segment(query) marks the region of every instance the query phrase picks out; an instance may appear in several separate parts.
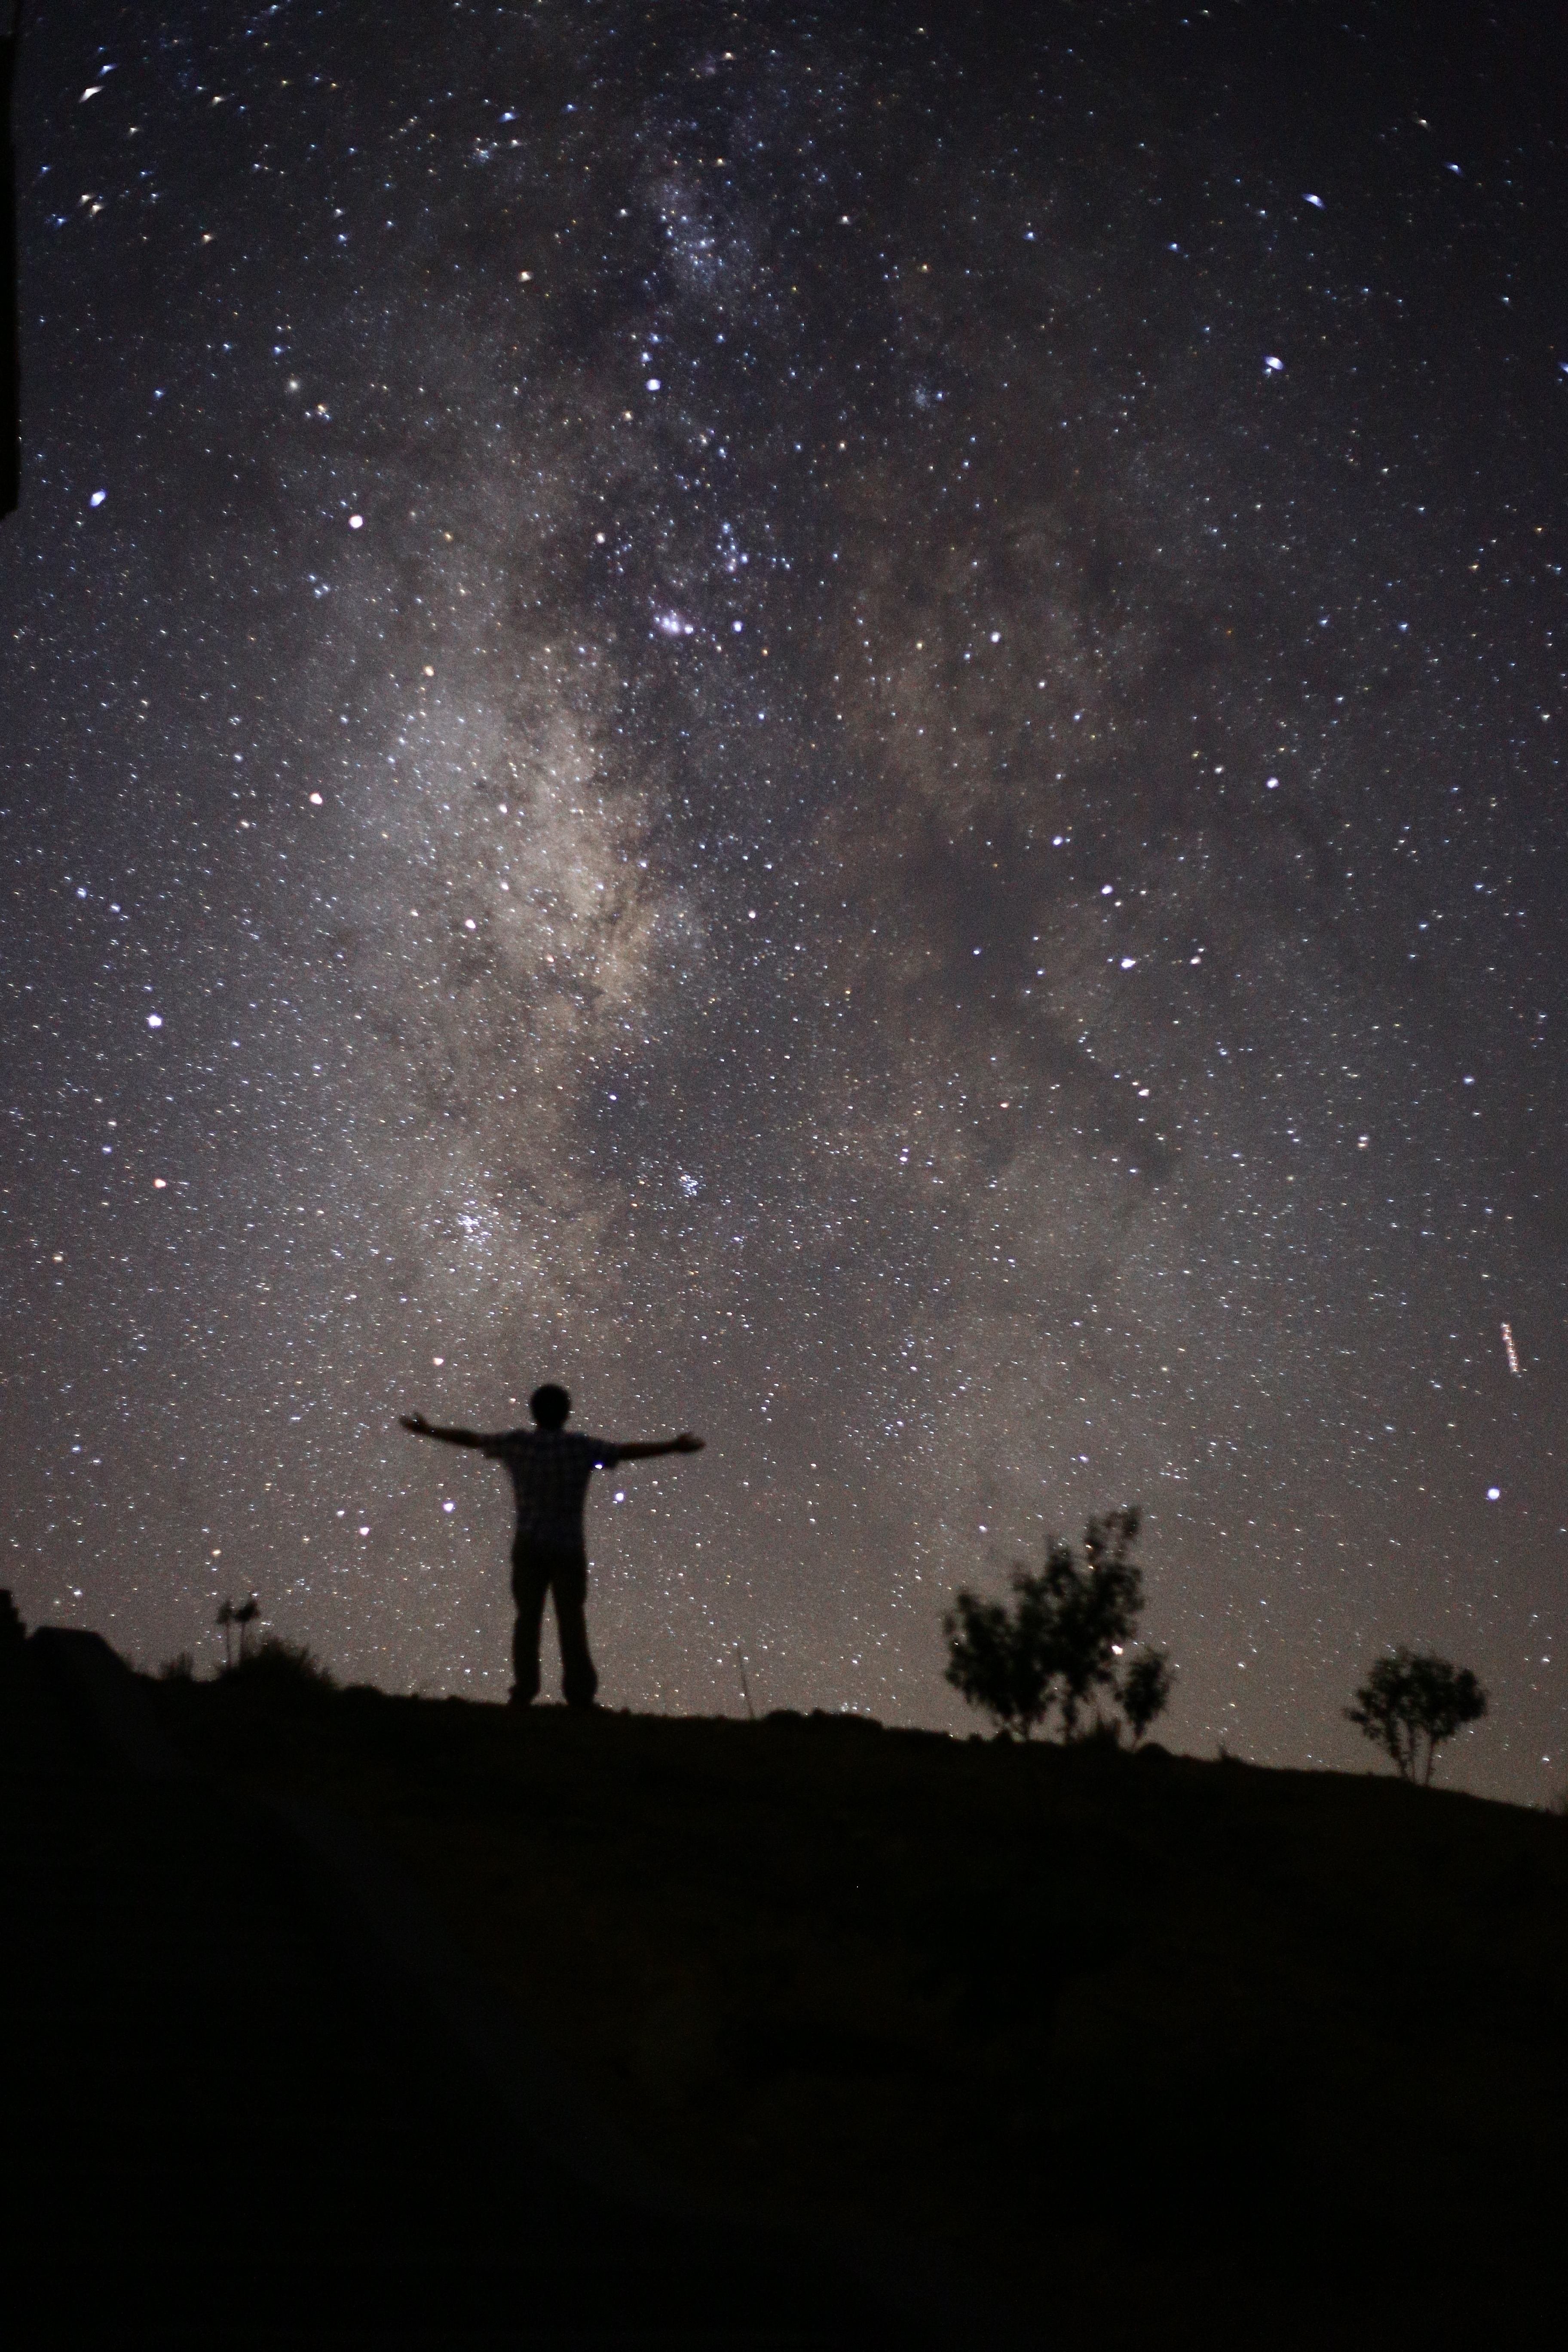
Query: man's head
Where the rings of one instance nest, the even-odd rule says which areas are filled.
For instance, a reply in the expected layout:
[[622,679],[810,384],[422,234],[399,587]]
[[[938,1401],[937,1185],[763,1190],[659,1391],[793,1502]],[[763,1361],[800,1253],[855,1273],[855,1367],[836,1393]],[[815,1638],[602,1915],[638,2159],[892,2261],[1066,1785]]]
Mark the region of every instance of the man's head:
[[566,1389],[551,1381],[536,1388],[529,1399],[530,1411],[535,1422],[541,1429],[548,1432],[559,1430],[563,1426],[571,1412],[571,1398]]

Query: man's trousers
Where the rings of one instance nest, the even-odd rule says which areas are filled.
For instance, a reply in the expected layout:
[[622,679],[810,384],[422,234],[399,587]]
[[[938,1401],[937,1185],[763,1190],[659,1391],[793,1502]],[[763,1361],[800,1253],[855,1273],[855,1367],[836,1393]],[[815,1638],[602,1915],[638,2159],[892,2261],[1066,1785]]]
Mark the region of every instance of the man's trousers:
[[552,1593],[562,1660],[563,1697],[569,1706],[592,1706],[598,1680],[588,1647],[585,1615],[588,1563],[583,1548],[555,1547],[520,1533],[512,1549],[512,1591],[517,1612],[513,1641],[514,1672],[513,1703],[526,1706],[537,1696],[540,1685],[540,1642],[545,1598]]

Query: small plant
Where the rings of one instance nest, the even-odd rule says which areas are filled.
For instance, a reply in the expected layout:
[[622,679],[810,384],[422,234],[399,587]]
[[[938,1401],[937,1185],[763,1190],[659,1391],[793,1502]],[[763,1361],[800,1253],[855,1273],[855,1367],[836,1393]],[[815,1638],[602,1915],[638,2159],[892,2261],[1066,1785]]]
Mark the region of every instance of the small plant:
[[1133,1663],[1122,1678],[1120,1695],[1121,1710],[1126,1718],[1135,1748],[1168,1705],[1174,1677],[1168,1657],[1160,1651],[1149,1651]]
[[[1142,1574],[1131,1557],[1142,1519],[1136,1508],[1125,1508],[1089,1521],[1080,1560],[1069,1542],[1053,1539],[1040,1572],[1013,1571],[1013,1607],[961,1591],[942,1622],[951,1652],[945,1676],[968,1702],[984,1709],[1008,1736],[1027,1739],[1058,1707],[1064,1740],[1070,1743],[1092,1729],[1120,1737],[1113,1717],[1109,1725],[1100,1711],[1100,1694],[1107,1693],[1128,1724],[1136,1746],[1168,1702],[1173,1675],[1164,1655],[1152,1652],[1131,1665],[1120,1680],[1115,1662],[1132,1641],[1142,1605]],[[1093,1719],[1084,1727],[1084,1710],[1093,1703]]]
[[963,1589],[955,1597],[954,1608],[942,1618],[951,1654],[944,1676],[971,1705],[980,1707],[1006,1733],[1027,1740],[1046,1719],[1055,1700],[1054,1679],[1044,1627],[1038,1579],[1030,1579],[1019,1569],[1012,1578],[1017,1605],[1011,1615],[1004,1603],[982,1600]]
[[190,1683],[195,1680],[195,1666],[193,1654],[185,1650],[163,1663],[157,1669],[157,1679],[163,1683]]
[[1437,1748],[1464,1726],[1482,1718],[1488,1710],[1488,1697],[1474,1674],[1431,1654],[1415,1654],[1401,1647],[1390,1657],[1380,1660],[1354,1696],[1355,1703],[1344,1714],[1389,1755],[1402,1778],[1426,1785],[1431,1782]]
[[306,1644],[290,1642],[275,1634],[268,1634],[243,1658],[234,1671],[248,1685],[263,1685],[279,1691],[331,1691],[337,1688],[336,1678]]
[[215,1622],[224,1632],[226,1647],[226,1670],[231,1672],[249,1655],[249,1629],[259,1615],[260,1605],[258,1598],[253,1591],[242,1604],[226,1599],[219,1605]]

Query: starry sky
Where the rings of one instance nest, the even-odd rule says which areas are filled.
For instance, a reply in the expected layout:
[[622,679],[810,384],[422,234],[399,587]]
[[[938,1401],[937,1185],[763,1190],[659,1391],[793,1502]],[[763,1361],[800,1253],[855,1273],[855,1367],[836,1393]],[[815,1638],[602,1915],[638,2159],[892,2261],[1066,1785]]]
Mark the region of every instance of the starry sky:
[[270,1622],[353,1678],[499,1698],[508,1684],[505,1477],[399,1432],[398,1413],[506,1427],[538,1379],[564,1379],[584,1427],[614,1439],[701,1431],[704,1454],[602,1475],[589,1508],[595,1638],[608,1705],[712,1712],[790,1705],[970,1728],[942,1675],[942,1606],[1121,1502],[1145,1509],[1146,1630],[1179,1664],[1169,1744],[1287,1765],[1371,1762],[1340,1710],[1384,1643],[1431,1645],[1482,1675],[1493,1712],[1439,1768],[1459,1786],[1543,1802],[1568,1780],[1563,1609],[1564,733],[1565,159],[1537,9],[1403,7],[1237,5],[845,9],[441,0],[406,45],[365,5],[80,5],[25,18],[16,100],[23,415],[21,508],[0,527],[5,668],[3,767],[6,1575],[26,1620],[95,1624],[140,1661],[219,1654],[215,1607],[255,1587]]

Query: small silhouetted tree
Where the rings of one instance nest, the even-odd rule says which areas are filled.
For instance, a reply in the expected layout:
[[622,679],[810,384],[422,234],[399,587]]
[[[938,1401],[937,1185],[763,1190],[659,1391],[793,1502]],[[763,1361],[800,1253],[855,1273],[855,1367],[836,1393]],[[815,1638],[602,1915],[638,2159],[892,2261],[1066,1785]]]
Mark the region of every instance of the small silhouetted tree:
[[1463,1727],[1485,1716],[1489,1699],[1474,1674],[1431,1654],[1415,1654],[1402,1647],[1375,1664],[1345,1716],[1390,1756],[1402,1778],[1430,1784],[1437,1748]]
[[1013,1573],[1014,1610],[961,1590],[942,1622],[951,1652],[945,1675],[969,1703],[984,1709],[1004,1731],[1027,1739],[1047,1717],[1055,1699],[1054,1671],[1042,1604],[1041,1580],[1019,1569]]
[[[215,1622],[224,1632],[226,1643],[226,1665],[230,1672],[248,1655],[250,1628],[259,1614],[260,1604],[257,1595],[253,1592],[242,1604],[226,1599],[220,1605]],[[237,1658],[236,1653],[236,1629],[237,1629]]]
[[1167,1655],[1160,1651],[1149,1651],[1135,1661],[1123,1675],[1119,1693],[1121,1707],[1130,1728],[1133,1748],[1137,1747],[1169,1703],[1174,1675]]
[[1081,1563],[1067,1542],[1053,1542],[1047,1555],[1045,1583],[1054,1620],[1064,1738],[1069,1742],[1077,1737],[1083,1706],[1102,1688],[1116,1688],[1112,1660],[1133,1637],[1142,1604],[1142,1576],[1131,1556],[1142,1521],[1137,1508],[1124,1508],[1088,1521]]
[[1089,1520],[1081,1558],[1066,1540],[1053,1539],[1041,1571],[1014,1570],[1012,1607],[961,1591],[942,1621],[950,1649],[946,1677],[969,1703],[984,1709],[1005,1732],[1026,1738],[1059,1706],[1065,1741],[1078,1739],[1084,1709],[1093,1701],[1100,1725],[1099,1695],[1107,1690],[1127,1717],[1136,1743],[1169,1699],[1170,1667],[1156,1653],[1136,1664],[1119,1684],[1115,1661],[1133,1637],[1142,1604],[1142,1579],[1131,1556],[1142,1519],[1134,1507]]

